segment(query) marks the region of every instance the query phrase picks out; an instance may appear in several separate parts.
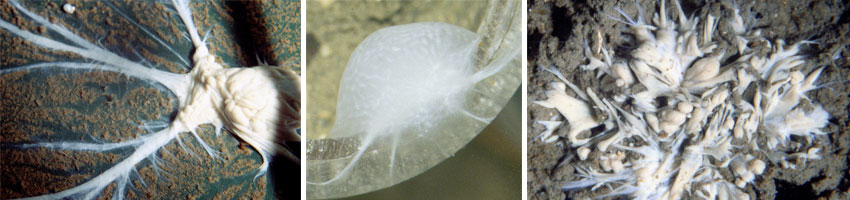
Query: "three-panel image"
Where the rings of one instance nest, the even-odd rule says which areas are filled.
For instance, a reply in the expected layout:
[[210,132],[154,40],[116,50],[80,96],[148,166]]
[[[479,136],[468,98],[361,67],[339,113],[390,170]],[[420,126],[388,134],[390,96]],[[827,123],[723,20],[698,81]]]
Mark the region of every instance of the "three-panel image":
[[849,115],[850,23],[847,16],[850,4],[838,0],[789,2],[674,0],[597,1],[499,0],[376,1],[372,0],[163,1],[9,0],[0,4],[0,199],[850,199]]

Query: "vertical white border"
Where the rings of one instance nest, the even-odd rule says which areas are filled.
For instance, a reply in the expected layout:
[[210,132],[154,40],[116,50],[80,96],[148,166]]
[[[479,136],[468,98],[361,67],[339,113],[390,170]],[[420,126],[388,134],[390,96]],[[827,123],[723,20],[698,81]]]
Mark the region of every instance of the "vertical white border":
[[301,76],[301,80],[300,91],[301,89],[300,100],[301,104],[300,113],[301,140],[300,149],[300,199],[306,200],[306,132],[307,134],[306,125],[307,125],[306,120],[306,107],[308,102],[306,100],[306,85],[307,81],[306,48],[306,0],[300,0],[300,48],[299,52],[300,56]]
[[527,199],[528,197],[527,185],[528,181],[527,156],[527,127],[528,114],[527,107],[527,96],[528,76],[527,71],[528,67],[527,42],[527,15],[528,11],[527,4],[527,0],[521,0],[522,6],[521,22],[522,36],[521,63],[522,67],[521,76],[521,93],[522,98],[521,102],[522,110],[521,114],[522,130],[521,153],[522,151],[522,171],[520,172],[522,177],[522,199]]

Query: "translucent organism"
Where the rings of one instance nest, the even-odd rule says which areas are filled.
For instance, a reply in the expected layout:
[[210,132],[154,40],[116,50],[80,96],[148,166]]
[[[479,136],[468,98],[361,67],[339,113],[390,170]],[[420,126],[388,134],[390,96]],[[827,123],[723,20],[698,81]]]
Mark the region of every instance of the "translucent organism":
[[419,174],[451,156],[480,132],[496,116],[519,85],[519,64],[517,58],[520,52],[519,17],[519,2],[509,2],[500,6],[503,21],[487,21],[501,24],[483,24],[478,33],[450,24],[435,22],[424,22],[387,27],[372,33],[356,48],[346,66],[340,86],[336,123],[326,139],[307,141],[308,154],[307,168],[308,196],[322,198],[349,196],[372,191],[396,184]]
[[[810,69],[798,52],[809,40],[787,45],[781,40],[771,42],[761,36],[757,30],[749,30],[740,16],[736,5],[727,6],[735,15],[727,20],[735,35],[733,44],[738,50],[734,60],[726,60],[725,49],[719,49],[713,37],[718,19],[710,14],[701,18],[685,16],[678,1],[674,1],[679,20],[672,20],[667,13],[666,1],[662,1],[650,24],[644,20],[639,5],[637,18],[631,17],[617,7],[622,16],[610,18],[629,25],[633,48],[624,58],[600,46],[600,52],[594,54],[588,44],[584,46],[588,64],[579,67],[586,71],[597,71],[599,76],[612,76],[618,88],[607,96],[601,96],[598,89],[580,87],[571,83],[556,69],[549,67],[541,68],[556,75],[562,82],[554,82],[546,93],[547,98],[534,102],[542,106],[555,108],[565,117],[570,129],[565,142],[574,148],[581,162],[573,163],[578,179],[563,184],[564,191],[580,190],[600,191],[602,197],[625,195],[635,199],[678,199],[686,197],[709,199],[750,199],[749,195],[741,191],[770,165],[792,168],[802,160],[818,158],[819,147],[811,142],[816,137],[827,134],[819,129],[826,126],[829,114],[815,101],[807,97],[806,92],[819,88],[815,83],[823,68]],[[791,135],[806,139],[800,143],[809,144],[800,152],[781,152],[776,149],[791,140]],[[747,41],[760,41],[772,48],[768,55],[761,56],[751,51]],[[551,130],[559,127],[547,125],[541,141],[553,142],[559,139]],[[556,120],[538,122],[545,125],[561,123]],[[576,93],[575,97],[566,93],[567,88]],[[700,19],[704,19],[702,26],[698,26]]]
[[[79,170],[92,175],[84,178],[68,180],[73,184],[57,187],[57,191],[37,194],[33,199],[91,199],[99,196],[103,192],[112,192],[112,198],[121,199],[129,192],[147,184],[137,169],[145,161],[150,162],[146,167],[155,170],[154,180],[168,170],[169,163],[162,160],[175,156],[164,149],[175,140],[188,154],[203,159],[187,147],[193,144],[183,142],[181,135],[193,137],[211,159],[232,159],[232,155],[217,150],[202,139],[210,137],[200,135],[201,125],[210,124],[219,136],[224,128],[249,145],[260,154],[261,161],[255,174],[250,175],[255,179],[265,174],[272,156],[281,155],[298,163],[299,158],[290,152],[284,141],[301,141],[297,131],[300,121],[300,104],[299,77],[288,69],[270,66],[259,66],[247,68],[226,68],[212,55],[194,22],[189,2],[176,0],[172,4],[177,17],[170,19],[183,23],[184,31],[178,33],[188,37],[194,52],[183,54],[175,45],[160,36],[160,32],[152,31],[136,22],[110,2],[104,2],[128,23],[160,45],[163,51],[176,58],[177,65],[192,68],[186,73],[177,73],[156,68],[165,60],[146,60],[140,53],[149,53],[143,49],[133,49],[138,57],[131,58],[103,47],[98,40],[92,40],[74,32],[63,24],[56,23],[31,11],[15,0],[6,2],[14,12],[12,22],[0,20],[0,27],[9,38],[16,37],[26,44],[83,60],[56,61],[51,59],[35,60],[24,66],[5,66],[0,73],[5,81],[15,81],[37,71],[58,72],[63,75],[68,74],[87,73],[93,76],[123,76],[133,80],[140,80],[159,91],[168,92],[176,101],[176,110],[169,119],[146,122],[135,127],[143,132],[127,133],[132,137],[103,139],[95,136],[84,136],[92,139],[73,140],[78,137],[67,135],[51,136],[46,138],[23,136],[3,133],[4,157],[18,155],[6,152],[11,149],[29,152],[40,150],[63,152],[85,151],[97,154],[128,153],[104,162],[109,165],[102,170],[97,167]],[[30,23],[44,28],[37,33],[27,30]],[[51,161],[56,162],[78,162],[86,159],[72,157],[70,161]],[[77,14],[87,13],[82,8],[76,8]],[[17,176],[29,176],[20,172],[15,172]],[[174,13],[162,13],[167,16]]]

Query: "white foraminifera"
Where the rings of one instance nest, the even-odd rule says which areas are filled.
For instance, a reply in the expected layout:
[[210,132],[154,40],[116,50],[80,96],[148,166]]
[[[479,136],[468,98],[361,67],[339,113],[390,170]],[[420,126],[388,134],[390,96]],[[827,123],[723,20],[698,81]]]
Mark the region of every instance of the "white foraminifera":
[[585,147],[581,147],[577,149],[577,153],[579,158],[579,160],[586,160],[591,151],[589,148]]
[[758,175],[762,174],[766,166],[766,164],[762,161],[758,159],[751,160],[748,166],[748,169],[755,174]]
[[64,12],[65,12],[69,14],[73,14],[76,8],[74,5],[68,4],[64,4],[62,8]]

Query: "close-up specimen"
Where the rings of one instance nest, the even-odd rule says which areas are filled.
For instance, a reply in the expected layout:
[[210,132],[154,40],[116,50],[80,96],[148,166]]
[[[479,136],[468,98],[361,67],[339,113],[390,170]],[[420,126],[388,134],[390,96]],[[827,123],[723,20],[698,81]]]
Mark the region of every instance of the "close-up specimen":
[[[298,198],[300,129],[300,83],[298,62],[299,2],[276,2],[275,6],[243,3],[192,2],[176,0],[170,2],[97,2],[3,1],[0,6],[3,10],[0,31],[2,42],[0,81],[0,135],[2,198],[66,199],[123,198],[139,199]],[[264,21],[260,16],[273,16]]]
[[846,12],[847,5],[838,1],[671,1],[601,1],[529,1],[528,20],[529,55],[528,152],[528,199],[555,198],[715,199],[833,198],[846,199],[850,188],[847,153],[850,148],[850,131],[848,115],[848,68],[850,21]]
[[365,194],[354,198],[389,199],[520,198],[521,176],[521,133],[519,88],[520,84],[521,20],[521,1],[444,1],[428,2],[406,1],[307,1],[307,63],[305,68],[307,89],[307,124],[305,128],[307,198],[336,198]]

